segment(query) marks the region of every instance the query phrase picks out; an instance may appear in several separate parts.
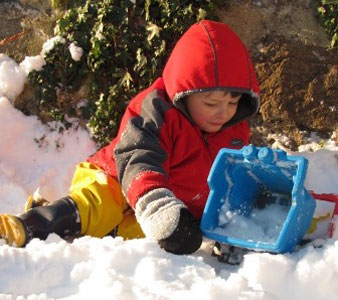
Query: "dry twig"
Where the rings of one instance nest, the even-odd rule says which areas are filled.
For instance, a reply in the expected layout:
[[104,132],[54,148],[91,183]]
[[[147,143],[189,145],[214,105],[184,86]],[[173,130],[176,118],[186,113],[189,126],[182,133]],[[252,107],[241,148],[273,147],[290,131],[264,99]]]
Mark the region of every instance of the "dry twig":
[[17,40],[28,33],[29,31],[24,30],[21,32],[6,38],[0,41],[0,46],[3,46],[10,42]]

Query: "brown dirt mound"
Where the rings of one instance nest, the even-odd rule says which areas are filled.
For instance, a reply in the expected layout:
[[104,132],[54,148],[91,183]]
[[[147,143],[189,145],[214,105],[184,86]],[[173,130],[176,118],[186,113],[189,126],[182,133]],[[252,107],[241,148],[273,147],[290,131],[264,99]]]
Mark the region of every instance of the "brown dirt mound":
[[288,41],[281,37],[275,37],[265,42],[266,46],[261,49],[254,57],[257,75],[261,86],[262,102],[259,116],[256,118],[256,122],[266,122],[265,126],[275,132],[284,133],[297,145],[302,144],[302,131],[312,131],[329,134],[338,129],[338,53],[321,47],[307,45],[294,41]]

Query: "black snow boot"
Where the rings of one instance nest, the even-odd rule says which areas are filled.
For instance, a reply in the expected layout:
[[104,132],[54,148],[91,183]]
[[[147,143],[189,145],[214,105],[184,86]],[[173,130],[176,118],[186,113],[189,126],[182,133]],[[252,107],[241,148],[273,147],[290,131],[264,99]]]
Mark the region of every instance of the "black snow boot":
[[55,233],[65,240],[70,241],[79,236],[81,229],[80,217],[75,202],[70,197],[66,197],[50,203],[50,205],[42,206],[38,206],[30,209],[18,217],[11,215],[0,215],[0,238],[5,238],[10,245],[20,247],[24,247],[31,239],[36,238],[44,240],[52,233]]
[[24,247],[32,238],[46,239],[50,233],[55,233],[65,240],[70,241],[80,235],[81,228],[80,217],[75,202],[70,197],[66,197],[59,200],[52,202],[48,205],[42,206],[37,206],[30,209],[21,215],[17,216],[6,214],[0,214],[0,237],[6,240],[9,245],[19,247]]
[[50,233],[55,233],[65,240],[71,240],[80,235],[81,227],[79,212],[74,201],[70,197],[66,197],[53,202],[49,205],[45,206],[39,206],[31,209],[19,216],[20,218],[26,226],[28,231],[32,233],[32,238],[36,237],[40,239],[45,240]]

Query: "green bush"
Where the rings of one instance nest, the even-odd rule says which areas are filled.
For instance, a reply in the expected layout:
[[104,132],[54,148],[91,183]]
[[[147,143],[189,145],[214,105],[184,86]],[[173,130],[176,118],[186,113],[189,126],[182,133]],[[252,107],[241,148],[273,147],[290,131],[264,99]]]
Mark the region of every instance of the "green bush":
[[[65,125],[69,125],[66,116],[75,117],[85,121],[91,130],[95,141],[101,146],[106,144],[116,135],[119,123],[127,102],[141,90],[150,85],[161,73],[167,58],[175,43],[182,33],[195,22],[206,17],[210,19],[217,19],[213,14],[216,5],[220,5],[224,1],[210,0],[196,1],[174,0],[169,1],[161,0],[108,0],[98,1],[88,0],[81,5],[74,3],[72,8],[66,11],[58,21],[55,30],[55,34],[63,38],[63,42],[58,42],[53,49],[46,53],[46,64],[40,72],[34,71],[30,73],[29,77],[35,89],[35,100],[41,114],[62,121]],[[89,86],[86,105],[80,105],[70,100],[60,99],[60,94],[70,94],[76,91],[85,83]],[[83,49],[83,55],[79,61],[74,61],[71,57],[68,47],[72,42]],[[69,1],[53,1],[56,3],[69,4]]]
[[320,22],[325,29],[328,34],[331,41],[331,47],[337,49],[338,49],[338,0],[321,0],[319,6],[317,10],[317,15],[319,18]]

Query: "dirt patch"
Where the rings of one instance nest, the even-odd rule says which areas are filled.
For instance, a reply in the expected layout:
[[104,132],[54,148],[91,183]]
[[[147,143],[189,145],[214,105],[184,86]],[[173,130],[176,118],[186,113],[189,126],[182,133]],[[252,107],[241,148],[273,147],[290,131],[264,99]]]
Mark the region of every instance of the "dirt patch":
[[337,105],[338,83],[338,52],[329,51],[329,41],[327,35],[315,16],[315,1],[279,0],[228,0],[226,6],[219,12],[219,16],[222,21],[230,25],[248,47],[255,63],[257,76],[261,87],[261,106],[260,113],[251,120],[252,134],[252,143],[260,146],[270,144],[269,133],[281,133],[287,136],[290,142],[288,146],[295,150],[301,144],[311,131],[319,132],[324,137],[331,135],[333,131],[338,131],[338,109]]
[[288,41],[283,37],[275,37],[271,40],[266,41],[266,45],[254,57],[255,65],[261,88],[261,102],[260,117],[272,131],[286,134],[296,146],[303,143],[303,138],[306,132],[315,131],[327,135],[338,129],[338,104],[337,100],[338,90],[338,53],[321,47],[312,46],[293,41]]
[[43,42],[44,42],[53,35],[53,30],[55,22],[55,17],[52,10],[49,5],[47,0],[2,0],[0,3],[0,41],[8,38],[22,32],[26,32],[23,36],[19,38],[0,46],[0,53],[4,53],[8,55],[18,62],[21,62],[25,56],[33,56],[39,54],[41,50]]

